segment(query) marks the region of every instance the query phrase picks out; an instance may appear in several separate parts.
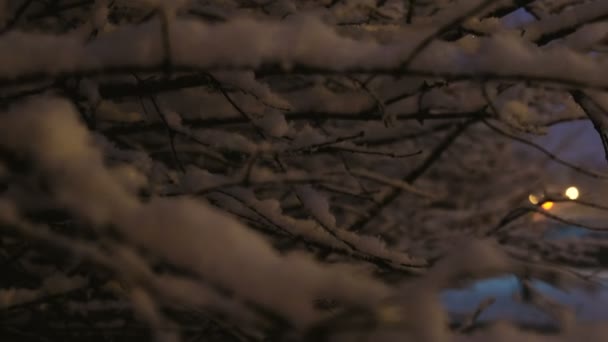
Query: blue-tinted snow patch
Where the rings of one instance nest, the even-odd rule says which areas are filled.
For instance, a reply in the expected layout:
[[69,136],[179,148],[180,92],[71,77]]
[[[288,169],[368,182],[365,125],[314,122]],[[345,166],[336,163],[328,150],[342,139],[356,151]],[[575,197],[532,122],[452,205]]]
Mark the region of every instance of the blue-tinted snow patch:
[[[506,319],[529,323],[544,324],[550,322],[550,317],[538,309],[530,305],[519,302],[516,298],[521,290],[517,277],[510,275],[495,278],[480,280],[465,288],[459,289],[449,289],[442,292],[440,296],[443,304],[454,316],[472,313],[482,301],[493,296],[497,300],[483,312],[479,319],[481,320]],[[595,293],[590,293],[580,289],[564,291],[542,281],[531,281],[532,286],[542,294],[553,300],[571,308],[580,320],[603,320],[608,319],[608,288],[603,288]]]

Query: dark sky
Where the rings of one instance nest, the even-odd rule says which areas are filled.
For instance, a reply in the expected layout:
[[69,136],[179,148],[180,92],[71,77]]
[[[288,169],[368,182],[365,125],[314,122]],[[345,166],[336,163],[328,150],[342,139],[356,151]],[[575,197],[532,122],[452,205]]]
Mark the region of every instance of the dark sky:
[[537,138],[537,141],[551,151],[563,158],[574,163],[579,164],[583,166],[592,167],[598,171],[606,171],[608,164],[604,157],[604,154],[600,138],[589,120],[579,120],[555,125],[550,129],[549,134]]

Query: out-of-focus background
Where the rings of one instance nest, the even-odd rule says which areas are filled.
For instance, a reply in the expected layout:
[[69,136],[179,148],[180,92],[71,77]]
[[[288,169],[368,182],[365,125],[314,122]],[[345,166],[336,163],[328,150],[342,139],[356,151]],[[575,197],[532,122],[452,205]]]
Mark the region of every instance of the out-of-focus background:
[[[480,321],[502,318],[528,324],[548,324],[551,318],[541,311],[529,305],[523,304],[519,299],[522,284],[516,276],[506,276],[479,281],[465,288],[444,291],[441,299],[455,317],[469,313],[475,310],[481,302],[493,297],[496,301],[481,313]],[[605,158],[601,141],[591,122],[587,120],[581,120],[558,124],[552,127],[546,135],[534,137],[531,140],[568,162],[599,173],[608,173],[608,162]],[[562,195],[569,187],[577,187],[579,200],[605,205],[608,192],[608,182],[592,179],[553,162],[549,158],[521,144],[522,153],[529,153],[547,172],[547,180],[530,180],[531,194],[540,195],[543,190]],[[576,270],[582,273],[592,274],[601,285],[594,294],[579,290],[573,290],[566,292],[539,281],[532,281],[533,287],[556,302],[568,306],[579,320],[591,321],[608,320],[608,270]],[[573,221],[600,227],[608,227],[608,212],[562,202],[553,204],[547,211]],[[608,233],[589,232],[583,228],[556,222],[547,224],[552,227],[545,238],[558,239],[601,238],[604,234],[608,240]],[[547,220],[539,214],[538,219]],[[539,184],[546,188],[542,189]]]

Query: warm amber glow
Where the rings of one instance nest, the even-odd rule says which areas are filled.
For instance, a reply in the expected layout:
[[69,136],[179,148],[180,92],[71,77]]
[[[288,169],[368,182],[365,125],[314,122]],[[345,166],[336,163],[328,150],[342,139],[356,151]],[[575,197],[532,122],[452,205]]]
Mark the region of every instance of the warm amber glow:
[[539,198],[536,196],[532,194],[530,194],[528,198],[530,202],[531,203],[535,205],[539,203]]
[[546,201],[548,202],[544,202],[541,206],[542,208],[546,210],[550,210],[553,207],[554,203],[550,201]]
[[572,186],[568,188],[567,188],[565,192],[565,196],[571,200],[576,200],[579,196],[579,191],[576,187]]

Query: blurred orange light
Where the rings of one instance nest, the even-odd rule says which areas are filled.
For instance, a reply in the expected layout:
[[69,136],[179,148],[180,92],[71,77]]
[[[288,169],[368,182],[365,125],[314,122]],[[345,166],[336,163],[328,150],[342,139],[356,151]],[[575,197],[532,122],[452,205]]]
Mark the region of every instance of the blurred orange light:
[[546,210],[550,210],[554,205],[554,202],[548,201],[546,202],[544,202],[541,206],[542,208]]

